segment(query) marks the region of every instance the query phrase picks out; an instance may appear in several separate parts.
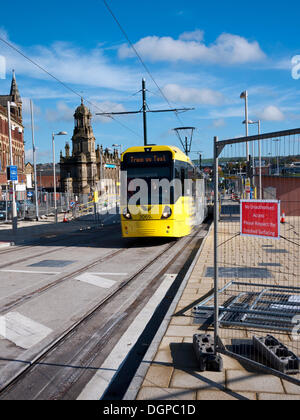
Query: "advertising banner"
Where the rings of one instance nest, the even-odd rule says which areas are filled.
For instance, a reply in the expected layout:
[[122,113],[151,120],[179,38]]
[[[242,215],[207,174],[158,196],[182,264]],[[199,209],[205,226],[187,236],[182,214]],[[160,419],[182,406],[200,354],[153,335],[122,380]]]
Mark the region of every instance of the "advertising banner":
[[253,236],[265,238],[280,239],[280,201],[272,200],[267,201],[265,200],[241,200],[241,236]]

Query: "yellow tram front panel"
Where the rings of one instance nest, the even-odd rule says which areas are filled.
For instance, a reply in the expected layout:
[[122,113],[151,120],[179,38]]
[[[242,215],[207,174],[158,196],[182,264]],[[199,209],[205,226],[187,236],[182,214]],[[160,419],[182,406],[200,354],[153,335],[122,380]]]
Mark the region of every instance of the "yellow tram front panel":
[[[163,237],[178,238],[186,236],[190,234],[194,223],[194,211],[193,200],[187,197],[185,198],[181,197],[175,205],[167,205],[148,206],[152,209],[146,212],[143,206],[123,207],[122,212],[122,233],[123,237]],[[166,219],[162,218],[163,212],[166,207],[170,208],[172,212],[172,216]],[[123,214],[127,209],[131,215],[131,219],[126,219]]]
[[174,146],[153,146],[151,145],[143,147],[141,146],[128,149],[122,156],[122,170],[126,175],[127,179],[122,181],[124,196],[121,195],[121,216],[122,234],[124,238],[137,237],[161,237],[180,238],[190,234],[195,222],[195,198],[190,194],[185,194],[182,187],[182,193],[176,194],[169,203],[159,199],[160,204],[155,202],[151,203],[152,197],[149,196],[149,205],[139,205],[131,206],[130,201],[132,194],[128,197],[124,191],[132,180],[139,179],[145,180],[150,191],[152,179],[160,181],[164,179],[169,181],[190,179],[194,179],[194,168],[189,158],[181,150]]

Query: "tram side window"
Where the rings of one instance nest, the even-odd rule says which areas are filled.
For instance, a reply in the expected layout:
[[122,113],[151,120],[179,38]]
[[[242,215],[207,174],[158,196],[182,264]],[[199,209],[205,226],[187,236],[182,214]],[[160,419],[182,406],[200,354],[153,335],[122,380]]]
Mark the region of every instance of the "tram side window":
[[185,196],[186,193],[185,188],[185,180],[188,179],[189,175],[189,170],[188,172],[189,166],[187,163],[183,162],[176,161],[175,166],[175,178],[180,180],[181,182],[181,188],[182,188],[181,192],[182,196]]

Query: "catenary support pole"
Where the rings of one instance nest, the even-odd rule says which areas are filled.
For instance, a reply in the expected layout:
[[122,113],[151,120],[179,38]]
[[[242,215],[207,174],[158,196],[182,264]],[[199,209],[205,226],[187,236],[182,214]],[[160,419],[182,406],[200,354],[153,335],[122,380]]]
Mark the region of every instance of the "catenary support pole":
[[142,85],[143,103],[143,117],[144,135],[144,144],[146,147],[148,143],[147,136],[147,112],[146,93],[146,82],[144,78],[142,81]]

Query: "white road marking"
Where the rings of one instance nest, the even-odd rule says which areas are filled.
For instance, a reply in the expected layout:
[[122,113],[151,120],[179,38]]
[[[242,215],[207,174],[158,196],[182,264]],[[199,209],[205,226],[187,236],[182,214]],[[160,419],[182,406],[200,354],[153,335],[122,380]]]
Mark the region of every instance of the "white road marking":
[[17,270],[9,270],[1,269],[0,272],[9,273],[14,273],[31,274],[41,274],[54,275],[61,274],[61,272],[51,272],[39,271],[35,271]]
[[115,285],[116,281],[108,279],[102,277],[96,273],[85,273],[75,278],[76,280],[84,282],[101,288],[108,289]]
[[166,274],[164,280],[159,288],[148,302],[141,312],[137,316],[134,321],[127,330],[116,345],[93,378],[86,386],[78,397],[78,400],[99,400],[102,396],[113,378],[117,373],[131,349],[135,344],[158,306],[174,281],[176,279],[177,275]]
[[19,313],[15,312],[10,312],[3,316],[0,316],[0,336],[12,342],[18,346],[24,349],[29,349],[38,343],[49,335],[52,331],[51,329],[24,316]]

